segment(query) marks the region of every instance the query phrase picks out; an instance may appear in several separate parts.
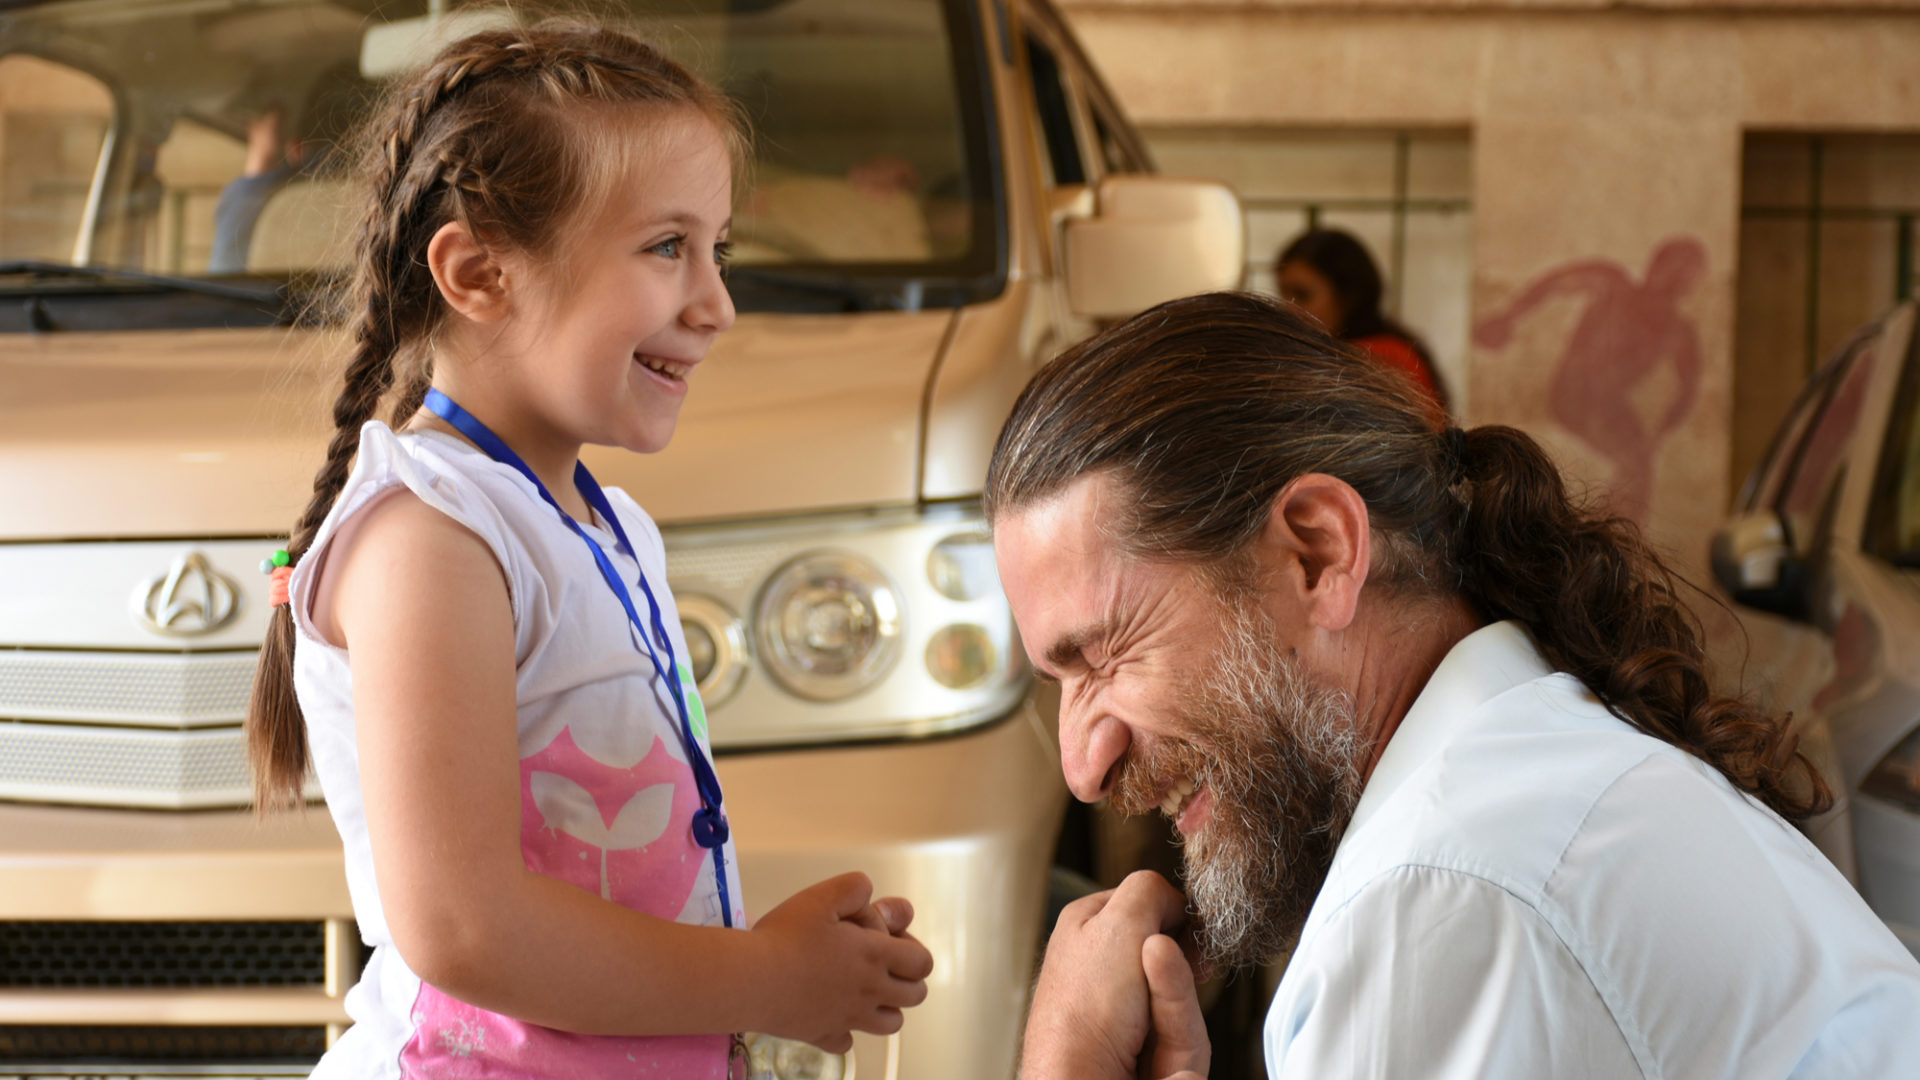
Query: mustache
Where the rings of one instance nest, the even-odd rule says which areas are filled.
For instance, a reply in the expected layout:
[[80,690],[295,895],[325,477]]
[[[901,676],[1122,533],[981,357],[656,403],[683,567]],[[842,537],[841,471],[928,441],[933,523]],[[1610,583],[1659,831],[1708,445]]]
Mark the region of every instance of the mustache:
[[1145,746],[1137,743],[1129,747],[1122,760],[1107,798],[1110,806],[1119,813],[1129,816],[1143,815],[1158,810],[1165,793],[1178,778],[1192,779],[1196,789],[1208,784],[1214,772],[1212,755],[1200,746],[1184,739],[1162,737]]

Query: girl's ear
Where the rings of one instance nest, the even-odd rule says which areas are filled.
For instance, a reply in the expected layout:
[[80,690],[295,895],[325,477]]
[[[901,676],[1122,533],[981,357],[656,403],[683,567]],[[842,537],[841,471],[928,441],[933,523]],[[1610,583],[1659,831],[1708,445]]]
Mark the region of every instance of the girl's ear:
[[502,320],[509,312],[506,278],[503,268],[490,250],[479,242],[465,226],[458,222],[447,222],[438,229],[429,243],[427,253],[428,267],[442,297],[455,312],[476,323],[493,323]]

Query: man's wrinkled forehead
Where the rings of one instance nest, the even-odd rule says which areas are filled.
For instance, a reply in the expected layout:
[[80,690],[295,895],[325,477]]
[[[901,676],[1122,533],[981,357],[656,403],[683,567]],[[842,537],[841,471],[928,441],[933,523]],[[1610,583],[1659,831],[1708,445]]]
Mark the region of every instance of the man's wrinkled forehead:
[[1110,640],[1134,613],[1149,579],[1165,583],[1168,567],[1161,563],[1149,566],[1126,550],[1116,520],[1128,513],[1127,493],[1106,473],[1079,478],[1059,493],[1000,516],[993,536],[1002,582],[1036,673],[1052,679],[1089,649]]

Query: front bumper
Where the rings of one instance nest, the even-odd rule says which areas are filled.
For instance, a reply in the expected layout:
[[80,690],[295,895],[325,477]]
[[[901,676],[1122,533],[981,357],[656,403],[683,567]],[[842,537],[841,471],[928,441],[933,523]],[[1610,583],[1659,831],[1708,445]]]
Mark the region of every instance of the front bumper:
[[[869,874],[879,895],[905,895],[917,908],[913,932],[935,955],[928,996],[895,1038],[855,1037],[859,1080],[1010,1077],[1043,913],[1047,871],[1066,798],[1050,729],[1030,699],[1007,718],[960,736],[877,745],[728,755],[718,760],[751,917],[817,880],[855,869]],[[322,806],[259,821],[248,811],[164,812],[0,805],[0,921],[185,921],[312,920],[326,925],[326,985],[243,989],[0,988],[0,1025],[323,1025],[335,1030],[347,1020],[340,1001],[359,963],[338,838]]]

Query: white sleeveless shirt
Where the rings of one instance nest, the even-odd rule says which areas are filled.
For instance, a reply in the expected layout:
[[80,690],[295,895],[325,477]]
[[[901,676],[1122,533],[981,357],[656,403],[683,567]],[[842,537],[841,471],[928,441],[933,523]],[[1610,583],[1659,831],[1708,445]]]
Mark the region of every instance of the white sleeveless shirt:
[[[636,1038],[577,1035],[531,1025],[457,1001],[418,979],[394,947],[374,871],[359,777],[349,653],[323,642],[310,621],[314,587],[333,538],[347,519],[400,485],[480,537],[505,572],[514,628],[522,851],[528,867],[640,912],[688,923],[719,926],[723,921],[712,853],[692,841],[690,816],[701,807],[671,697],[588,549],[525,477],[456,437],[431,431],[398,435],[377,420],[364,425],[353,471],[289,584],[296,627],[295,679],[315,769],[344,846],[348,886],[361,934],[376,951],[345,1005],[354,1023],[313,1072],[315,1080],[414,1077],[725,1077],[728,1040],[724,1035]],[[705,713],[684,661],[687,649],[666,580],[665,557],[656,525],[625,493],[614,487],[605,492],[640,560],[619,553],[612,532],[582,521],[629,585],[642,620],[650,615],[637,581],[643,570],[662,611],[700,752],[709,755]],[[723,852],[735,926],[746,925],[736,858],[730,842]]]

